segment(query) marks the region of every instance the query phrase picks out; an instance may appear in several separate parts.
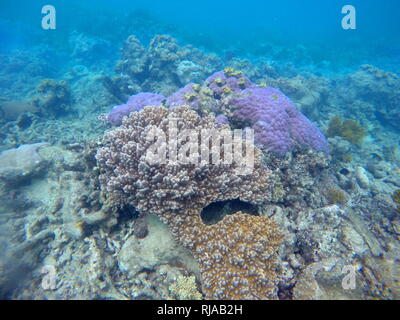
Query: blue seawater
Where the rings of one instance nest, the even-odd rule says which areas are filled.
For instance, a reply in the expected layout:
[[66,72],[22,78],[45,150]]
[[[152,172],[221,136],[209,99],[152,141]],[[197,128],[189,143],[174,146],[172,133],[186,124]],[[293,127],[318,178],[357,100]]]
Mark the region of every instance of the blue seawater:
[[[109,40],[117,47],[131,34],[135,34],[143,41],[149,41],[155,34],[166,33],[186,43],[218,53],[230,52],[238,56],[260,56],[271,55],[274,46],[288,48],[301,53],[303,46],[307,48],[308,58],[315,63],[328,62],[332,65],[345,68],[361,62],[365,63],[397,56],[399,51],[399,3],[395,0],[380,1],[376,0],[363,1],[359,0],[348,1],[336,0],[321,1],[315,0],[294,1],[290,0],[274,1],[255,0],[251,1],[217,1],[205,0],[200,3],[180,1],[146,0],[125,1],[119,0],[111,2],[104,0],[97,1],[95,6],[88,1],[67,1],[55,0],[51,3],[57,10],[57,29],[50,32],[41,29],[41,9],[44,4],[39,1],[18,0],[18,9],[14,1],[4,0],[1,5],[0,18],[3,22],[0,26],[1,30],[2,49],[7,48],[9,41],[16,42],[21,46],[40,44],[54,46],[61,50],[68,48],[67,38],[71,32],[75,31]],[[342,6],[350,4],[356,8],[357,18],[357,30],[343,30],[341,26],[342,14]],[[300,60],[305,57],[291,57],[284,58]]]

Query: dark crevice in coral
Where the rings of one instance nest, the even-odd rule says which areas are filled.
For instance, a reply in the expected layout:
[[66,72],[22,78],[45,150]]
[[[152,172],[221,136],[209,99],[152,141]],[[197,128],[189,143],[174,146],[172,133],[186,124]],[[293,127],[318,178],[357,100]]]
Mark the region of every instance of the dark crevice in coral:
[[293,294],[294,284],[292,284],[288,286],[280,285],[278,285],[278,296],[279,300],[292,300],[293,298]]
[[203,208],[201,215],[202,220],[205,224],[210,225],[214,224],[222,220],[224,216],[236,213],[236,212],[241,211],[241,212],[253,215],[258,215],[258,207],[250,203],[242,201],[238,199],[231,199],[233,200],[222,201],[218,201],[214,202]]
[[111,228],[111,232],[118,232],[122,230],[127,224],[129,222],[133,220],[133,219],[137,219],[140,215],[139,211],[136,210],[134,206],[129,205],[125,205],[118,210],[118,218],[117,216],[118,223],[114,226]]

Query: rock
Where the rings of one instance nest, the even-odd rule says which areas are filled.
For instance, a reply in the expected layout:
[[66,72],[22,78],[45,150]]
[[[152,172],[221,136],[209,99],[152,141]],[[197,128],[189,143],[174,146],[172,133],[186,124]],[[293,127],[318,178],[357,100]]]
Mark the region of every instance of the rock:
[[30,144],[22,145],[17,148],[3,151],[0,155],[0,179],[5,181],[7,183],[17,184],[21,181],[40,173],[43,167],[45,161],[43,159],[37,152],[40,147],[47,145],[47,143],[37,143],[35,144]]
[[68,235],[74,239],[81,239],[83,238],[85,234],[85,230],[84,223],[81,221],[76,221],[72,222],[65,224],[65,230]]
[[146,220],[144,216],[139,216],[136,220],[134,226],[134,234],[137,238],[141,239],[145,238],[148,234],[147,220]]
[[397,235],[400,235],[400,220],[394,220],[393,222],[392,220],[392,225],[394,230]]
[[354,230],[354,228],[350,225],[345,225],[343,229],[343,232],[344,236],[343,240],[352,250],[354,254],[361,255],[368,250],[368,246],[367,245],[360,234]]
[[356,279],[360,276],[359,271],[360,267],[356,264],[349,264],[347,261],[335,258],[330,258],[308,265],[300,276],[293,290],[293,300],[347,300],[356,299],[361,297],[365,299],[362,286],[356,284],[356,288],[346,288],[343,286],[346,275],[348,275],[345,268],[354,268]]
[[390,173],[391,171],[390,166],[387,162],[383,161],[377,161],[379,162],[373,161],[372,161],[368,163],[367,166],[368,171],[370,171],[376,179],[379,179],[387,177]]
[[18,100],[16,101],[2,102],[0,105],[0,114],[2,118],[8,121],[13,121],[17,120],[19,116],[27,112],[34,113],[35,113],[39,111],[37,107],[32,104],[31,101],[25,100]]
[[189,252],[184,249],[177,244],[167,226],[162,223],[155,215],[147,215],[146,217],[149,233],[144,239],[139,239],[134,235],[130,236],[123,245],[118,255],[118,261],[119,269],[123,272],[127,272],[130,277],[134,277],[143,270],[151,270],[160,265],[172,263],[174,264],[179,263],[186,267],[187,269],[197,273],[198,266],[194,259]]
[[83,221],[89,225],[96,225],[102,222],[108,218],[108,217],[105,211],[100,210],[95,212],[90,212],[89,214],[85,214],[85,210],[83,209],[84,210],[80,210],[80,216],[82,217]]
[[364,189],[368,189],[369,185],[369,179],[367,175],[366,171],[362,166],[361,168],[360,166],[356,168],[355,173],[356,179],[359,186]]
[[352,225],[357,233],[360,234],[370,249],[372,254],[374,257],[378,257],[382,255],[384,251],[380,244],[378,240],[369,229],[368,227],[360,217],[356,216],[356,214],[352,212],[347,215],[352,223]]

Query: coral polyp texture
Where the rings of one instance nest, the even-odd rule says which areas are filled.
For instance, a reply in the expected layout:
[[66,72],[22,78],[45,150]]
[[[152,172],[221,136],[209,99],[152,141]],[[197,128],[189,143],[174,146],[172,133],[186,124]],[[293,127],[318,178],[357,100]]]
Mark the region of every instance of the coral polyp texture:
[[[173,161],[158,161],[156,157],[149,162],[148,152],[154,145],[151,132],[163,132],[168,139],[157,140],[157,150],[167,150],[172,136],[170,125],[174,121],[180,132],[191,130],[199,136],[206,128],[213,132],[212,141],[221,141],[229,127],[225,126],[218,128],[213,116],[201,117],[194,111],[184,106],[170,110],[164,107],[146,107],[141,111],[132,113],[122,121],[122,125],[106,133],[96,156],[101,173],[100,178],[102,188],[113,202],[119,205],[129,204],[135,206],[139,211],[157,214],[163,222],[167,224],[180,243],[191,250],[200,263],[204,290],[208,298],[276,298],[275,252],[280,238],[279,233],[270,220],[260,217],[252,217],[243,214],[226,217],[216,225],[210,226],[205,225],[200,218],[201,210],[206,206],[216,201],[239,199],[259,206],[274,197],[273,192],[279,180],[261,161],[261,151],[249,142],[243,139],[233,140],[233,150],[251,150],[255,153],[247,161],[253,162],[253,168],[244,174],[241,161],[235,159],[229,163],[222,161],[216,163],[204,161],[186,163],[178,158]],[[180,148],[184,148],[188,137],[178,135],[176,145]],[[216,154],[224,159],[223,149],[211,148],[210,159]],[[191,141],[195,144],[199,142],[202,149],[210,147],[211,139],[204,141]],[[201,155],[194,153],[195,158]]]
[[[237,128],[251,127],[255,134],[255,143],[261,148],[281,156],[295,149],[302,148],[310,148],[316,151],[329,152],[329,146],[322,132],[296,108],[292,101],[280,91],[271,87],[258,87],[240,72],[227,67],[224,71],[217,72],[206,79],[202,85],[190,83],[169,96],[165,101],[165,105],[171,109],[184,105],[188,106],[203,116],[213,111],[217,116],[218,123],[228,123]],[[138,108],[122,105],[114,108],[108,117],[115,124],[120,124],[121,114],[125,115],[132,111],[137,111]],[[153,105],[159,105],[163,99],[159,97],[154,100]],[[117,121],[112,120],[115,116]]]
[[229,105],[233,112],[232,118],[250,126],[255,130],[255,142],[264,148],[281,155],[298,147],[308,147],[318,151],[323,151],[328,152],[329,148],[326,139],[319,129],[312,124],[294,105],[283,93],[276,89],[269,87],[264,88],[249,88],[242,91],[238,96],[229,100]]
[[277,293],[277,283],[279,279],[275,270],[275,257],[281,241],[280,233],[274,221],[266,217],[255,216],[239,212],[232,215],[228,215],[214,225],[205,225],[200,222],[198,217],[192,219],[199,228],[199,235],[192,238],[195,245],[193,252],[199,262],[202,273],[203,290],[206,296],[218,299],[258,299],[275,298]]
[[146,106],[160,106],[165,97],[161,95],[153,93],[148,93],[144,92],[134,95],[130,96],[128,100],[125,104],[115,106],[112,110],[108,113],[106,118],[109,123],[113,125],[121,125],[123,117],[128,115],[134,111],[138,111],[142,110]]
[[249,79],[237,71],[235,72],[231,71],[231,69],[225,69],[225,71],[220,71],[215,73],[209,77],[205,80],[204,85],[211,89],[216,97],[220,98],[229,93],[240,93],[244,89],[252,87],[256,87],[256,85],[252,83]]

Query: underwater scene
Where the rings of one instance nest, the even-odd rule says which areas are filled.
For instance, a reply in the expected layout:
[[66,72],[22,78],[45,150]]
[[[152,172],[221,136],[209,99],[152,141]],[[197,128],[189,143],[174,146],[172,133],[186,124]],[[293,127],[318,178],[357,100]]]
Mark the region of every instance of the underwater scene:
[[400,300],[400,4],[398,0],[289,0],[209,1],[152,0],[78,1],[2,0],[0,4],[0,300],[383,300]]

